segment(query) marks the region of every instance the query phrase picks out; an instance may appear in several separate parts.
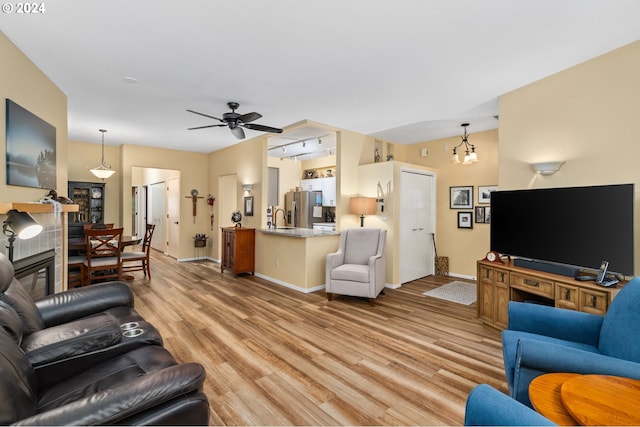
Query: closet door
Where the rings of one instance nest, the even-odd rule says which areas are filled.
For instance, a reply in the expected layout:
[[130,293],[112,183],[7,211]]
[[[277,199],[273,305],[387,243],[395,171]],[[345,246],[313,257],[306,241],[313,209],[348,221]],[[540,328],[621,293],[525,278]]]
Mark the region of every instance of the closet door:
[[432,233],[435,229],[435,176],[419,171],[403,170],[401,171],[400,186],[400,282],[404,283],[434,274],[434,253]]

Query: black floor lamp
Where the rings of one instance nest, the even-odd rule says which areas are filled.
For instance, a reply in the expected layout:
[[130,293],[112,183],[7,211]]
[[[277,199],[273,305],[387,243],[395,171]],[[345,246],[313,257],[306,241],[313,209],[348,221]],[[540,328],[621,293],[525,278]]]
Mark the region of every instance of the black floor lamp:
[[23,212],[14,209],[7,211],[7,217],[3,224],[3,232],[8,238],[8,255],[9,261],[13,263],[14,245],[16,237],[22,240],[34,237],[42,231],[43,227],[27,212]]

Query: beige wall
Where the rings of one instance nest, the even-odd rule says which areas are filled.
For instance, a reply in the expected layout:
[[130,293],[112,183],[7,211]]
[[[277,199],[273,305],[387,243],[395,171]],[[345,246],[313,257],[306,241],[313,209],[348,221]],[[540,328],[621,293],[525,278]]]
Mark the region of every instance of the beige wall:
[[254,197],[254,216],[248,217],[243,217],[242,226],[260,229],[265,224],[267,192],[267,187],[262,184],[267,182],[267,142],[266,137],[261,136],[251,139],[245,140],[227,148],[210,153],[206,158],[208,173],[208,185],[213,195],[217,197],[220,177],[236,174],[236,203],[233,209],[221,213],[217,203],[215,209],[216,221],[215,230],[211,232],[213,238],[210,256],[216,259],[220,259],[219,252],[220,237],[219,228],[220,222],[219,218],[223,217],[222,224],[227,225],[233,211],[237,209],[244,213],[244,197],[249,196],[242,188],[242,184],[254,184],[250,195]]
[[[202,153],[138,146],[125,144],[120,147],[121,165],[114,176],[108,180],[116,178],[114,182],[121,186],[121,198],[119,216],[119,221],[125,229],[124,234],[130,234],[132,227],[129,214],[123,219],[124,212],[128,213],[132,211],[131,190],[133,183],[132,171],[134,167],[176,170],[180,172],[180,237],[178,259],[189,259],[194,257],[193,236],[197,233],[203,233],[210,234],[209,219],[209,211],[206,201],[208,190],[208,184],[207,155]],[[192,213],[192,204],[190,196],[191,189],[197,189],[203,198],[198,200],[197,211],[195,222]]]
[[[43,120],[56,128],[56,150],[57,186],[56,190],[61,196],[67,193],[67,97],[47,77],[0,32],[0,56],[2,64],[0,71],[0,152],[6,153],[6,98],[10,99]],[[6,184],[6,161],[0,161],[0,202],[27,202],[40,200],[49,190],[9,185]]]
[[[405,161],[433,168],[437,171],[436,182],[437,211],[436,238],[438,256],[448,256],[450,274],[465,277],[476,277],[476,261],[484,257],[490,246],[490,224],[475,224],[475,210],[473,214],[474,221],[472,229],[458,229],[457,224],[457,215],[459,211],[467,212],[471,210],[450,209],[450,187],[455,186],[473,186],[474,194],[474,206],[489,206],[478,203],[478,186],[498,185],[498,129],[474,133],[470,125],[468,138],[470,143],[475,144],[480,162],[471,165],[451,164],[452,149],[461,142],[461,137],[448,138],[404,146]],[[428,152],[427,157],[421,157],[421,151],[425,147]]]
[[[640,229],[640,176],[637,160],[640,156],[640,144],[638,140],[638,120],[640,113],[640,41],[624,47],[502,96],[500,100],[500,143],[499,185],[504,189],[559,187],[624,183],[634,183],[636,192],[635,215],[635,273],[640,272],[640,249],[638,233]],[[553,160],[567,162],[552,176],[539,176],[532,171],[530,163]]]

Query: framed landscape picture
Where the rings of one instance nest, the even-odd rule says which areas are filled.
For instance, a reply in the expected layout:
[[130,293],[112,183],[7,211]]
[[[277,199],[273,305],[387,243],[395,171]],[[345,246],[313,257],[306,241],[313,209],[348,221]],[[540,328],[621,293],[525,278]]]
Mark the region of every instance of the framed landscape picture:
[[488,186],[478,186],[478,203],[481,204],[489,204],[490,202],[490,197],[492,192],[497,190],[499,186],[495,185],[490,185]]
[[9,99],[6,99],[6,176],[8,185],[50,189],[56,189],[56,128]]
[[455,186],[450,188],[450,209],[473,209],[473,186]]

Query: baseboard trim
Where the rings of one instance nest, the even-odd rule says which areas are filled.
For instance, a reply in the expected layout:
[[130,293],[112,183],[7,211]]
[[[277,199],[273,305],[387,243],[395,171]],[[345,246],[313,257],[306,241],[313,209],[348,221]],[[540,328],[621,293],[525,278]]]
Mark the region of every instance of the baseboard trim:
[[304,293],[310,293],[318,291],[327,288],[324,284],[310,288],[303,288],[299,286],[270,277],[259,273],[255,273],[255,276],[259,277],[263,279],[274,283],[278,285],[282,286]]

